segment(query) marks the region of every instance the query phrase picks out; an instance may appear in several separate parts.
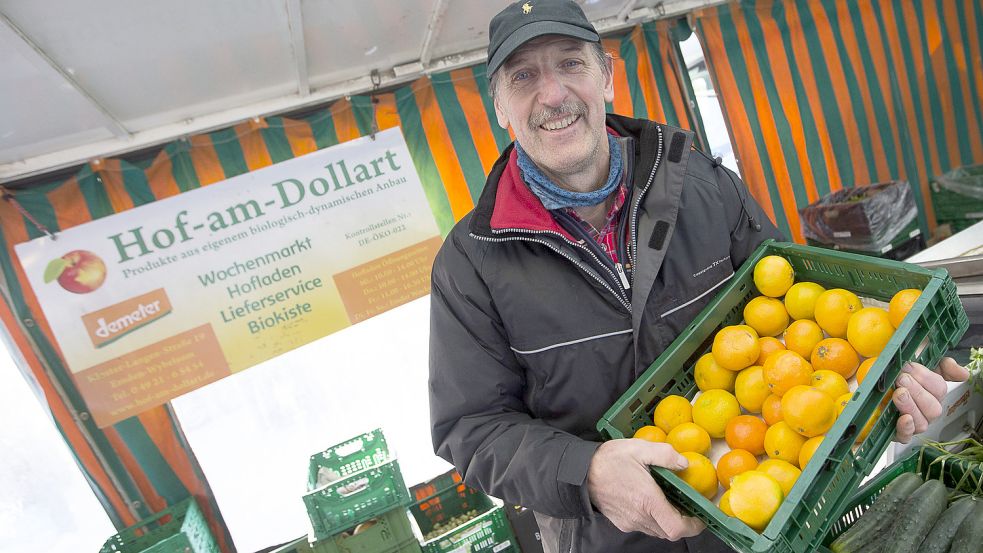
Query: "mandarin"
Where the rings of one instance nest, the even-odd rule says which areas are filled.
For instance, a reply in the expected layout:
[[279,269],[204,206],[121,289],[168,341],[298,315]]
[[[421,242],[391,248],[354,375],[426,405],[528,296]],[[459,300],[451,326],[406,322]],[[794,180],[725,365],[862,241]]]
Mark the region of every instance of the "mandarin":
[[784,419],[769,427],[765,436],[765,443],[766,453],[769,457],[784,460],[790,463],[797,463],[799,452],[807,439],[795,431]]
[[833,337],[846,338],[847,324],[852,315],[863,308],[862,304],[856,294],[847,290],[838,288],[825,291],[816,299],[814,314],[815,320],[824,331]]
[[733,371],[739,371],[753,364],[760,354],[760,347],[756,333],[749,327],[741,325],[723,327],[714,337],[711,351],[717,364],[726,369]]
[[724,438],[726,427],[731,419],[740,415],[741,409],[735,396],[724,390],[710,390],[703,393],[694,400],[692,411],[693,422],[705,429],[712,438]]
[[853,314],[848,321],[847,334],[847,339],[857,352],[866,357],[876,357],[886,345],[894,333],[895,329],[891,324],[889,315],[887,311],[878,307],[866,307]]
[[763,377],[771,393],[781,396],[794,386],[810,384],[813,371],[810,363],[797,353],[790,350],[778,352],[769,357],[763,368]]
[[835,399],[850,391],[849,385],[845,378],[838,373],[830,370],[818,370],[813,372],[811,386],[827,394],[831,399]]
[[684,452],[680,454],[687,458],[688,464],[687,468],[679,471],[675,471],[675,474],[705,497],[710,500],[716,495],[718,488],[718,481],[715,468],[710,460],[706,457],[700,454],[692,452]]
[[781,396],[770,394],[765,400],[762,405],[761,413],[766,422],[769,426],[773,425],[783,420],[783,416],[781,412]]
[[750,470],[735,476],[732,480],[729,499],[729,506],[735,516],[757,532],[763,531],[779,508],[784,498],[784,494],[780,485],[775,479],[760,471]]
[[725,430],[725,440],[730,448],[745,450],[755,455],[765,454],[764,439],[768,426],[763,420],[751,415],[741,415],[729,420]]
[[680,424],[692,421],[692,407],[689,401],[684,397],[676,395],[670,395],[661,400],[656,407],[653,414],[653,423],[667,433]]
[[763,295],[775,298],[783,296],[794,283],[794,272],[789,262],[785,258],[775,255],[770,255],[763,258],[756,263],[753,270],[753,280],[756,287]]
[[640,428],[636,431],[632,437],[635,438],[657,443],[666,441],[667,433],[658,427],[652,425],[648,425]]
[[738,373],[736,379],[734,392],[737,399],[741,406],[746,410],[753,413],[759,413],[765,398],[771,393],[764,379],[763,372],[763,367],[756,365],[747,368]]
[[711,446],[711,440],[707,431],[698,425],[692,422],[685,422],[678,425],[671,430],[666,437],[665,442],[672,446],[678,453],[689,452],[693,452],[705,455],[709,453]]
[[726,490],[730,488],[732,478],[741,473],[757,468],[758,464],[757,458],[752,453],[742,449],[733,449],[725,454],[718,460],[716,470],[719,483]]
[[712,353],[707,353],[699,358],[694,368],[694,378],[698,388],[702,391],[706,391],[714,389],[721,389],[733,392],[737,375],[735,372],[725,369],[715,362]]
[[860,363],[860,358],[856,351],[848,341],[841,338],[826,338],[817,343],[810,356],[810,360],[815,370],[828,370],[835,371],[846,379],[850,378],[856,371]]
[[801,471],[795,464],[779,459],[766,459],[759,464],[757,470],[761,471],[775,479],[780,485],[784,495],[788,495],[797,479],[801,475]]
[[784,303],[787,311],[793,320],[806,319],[812,319],[814,315],[815,304],[816,300],[826,289],[820,285],[812,282],[800,282],[793,285],[786,293],[784,299]]
[[755,329],[759,336],[775,336],[781,334],[789,324],[789,316],[782,301],[771,297],[763,296],[758,296],[749,301],[743,311],[744,318],[747,325]]
[[784,344],[778,338],[768,336],[758,338],[760,349],[760,353],[758,358],[755,362],[754,365],[763,365],[769,355],[778,351],[786,349]]
[[[823,434],[831,428],[836,418],[836,411],[833,398],[816,388],[804,385],[799,385],[792,388],[782,396],[782,411],[785,422],[798,433],[808,438]],[[797,462],[797,457],[789,462]]]
[[816,345],[824,339],[823,331],[817,323],[808,319],[801,319],[795,321],[787,327],[783,336],[786,348],[797,353],[808,360]]
[[894,328],[898,328],[914,304],[920,296],[920,290],[914,289],[905,289],[896,293],[889,302],[888,310],[890,323]]

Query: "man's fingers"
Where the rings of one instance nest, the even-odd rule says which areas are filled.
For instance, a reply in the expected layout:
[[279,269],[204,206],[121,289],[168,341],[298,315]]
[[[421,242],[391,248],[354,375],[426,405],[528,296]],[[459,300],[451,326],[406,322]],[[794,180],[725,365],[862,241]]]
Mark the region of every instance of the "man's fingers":
[[[909,389],[904,387],[898,387],[893,394],[893,400],[900,413],[911,417],[913,424],[913,433],[919,433],[924,432],[927,428],[928,422],[916,403]],[[923,389],[922,393],[928,394]]]
[[662,537],[671,541],[676,541],[683,538],[694,536],[700,533],[705,526],[699,519],[682,515],[677,508],[668,501],[660,488],[656,484],[656,490],[653,495],[652,502],[646,510],[651,517],[652,521],[658,525]]
[[[910,375],[903,373],[898,380],[900,386],[906,388],[910,394],[916,406],[925,419],[928,425],[942,414],[941,399],[937,397],[924,388],[921,383]],[[919,429],[917,416],[916,419],[916,429],[918,433],[923,432],[925,429]]]
[[895,440],[901,443],[906,444],[910,442],[914,434],[914,421],[912,416],[908,414],[904,414],[899,417],[896,427],[896,433]]
[[[903,374],[906,373],[912,377],[928,392],[941,402],[944,398],[948,390],[945,379],[940,374],[936,373],[917,363],[908,363],[903,368]],[[899,385],[906,386],[900,382],[901,378],[899,376]]]
[[939,370],[944,379],[951,382],[965,382],[969,377],[969,372],[966,368],[961,366],[951,357],[945,357],[939,364]]
[[673,447],[665,443],[656,443],[639,440],[633,440],[638,442],[638,460],[649,466],[657,466],[666,468],[673,471],[685,469],[688,465],[687,459],[676,451]]

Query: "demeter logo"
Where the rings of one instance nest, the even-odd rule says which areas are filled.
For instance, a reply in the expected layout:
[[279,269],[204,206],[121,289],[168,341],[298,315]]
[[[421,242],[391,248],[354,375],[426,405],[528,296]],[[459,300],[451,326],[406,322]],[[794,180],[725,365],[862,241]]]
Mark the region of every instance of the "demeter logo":
[[67,291],[78,294],[89,293],[99,288],[106,279],[106,267],[102,259],[95,254],[85,250],[74,250],[49,262],[45,269],[43,277],[46,284],[56,280]]
[[116,304],[82,316],[82,320],[95,347],[101,347],[117,339],[162,317],[171,311],[171,305],[164,289],[160,288],[151,292],[125,300]]

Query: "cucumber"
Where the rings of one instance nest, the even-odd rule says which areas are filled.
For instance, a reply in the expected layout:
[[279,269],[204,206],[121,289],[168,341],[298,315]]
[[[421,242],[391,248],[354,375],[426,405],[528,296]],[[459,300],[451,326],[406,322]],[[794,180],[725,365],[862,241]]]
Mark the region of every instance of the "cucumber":
[[978,499],[974,501],[973,509],[960,525],[954,537],[949,553],[980,553],[983,549],[983,500]]
[[896,514],[894,523],[889,530],[880,536],[881,551],[895,553],[916,553],[921,543],[945,510],[948,503],[948,491],[944,484],[937,480],[928,480],[914,492]]
[[919,551],[921,553],[943,553],[947,552],[961,523],[973,509],[976,502],[968,496],[955,502],[943,513],[921,545]]
[[883,489],[880,495],[866,512],[845,532],[838,537],[831,543],[830,548],[834,553],[852,553],[857,551],[864,545],[873,540],[882,529],[890,526],[894,519],[894,514],[905,500],[923,483],[920,476],[914,473],[904,473],[893,480]]

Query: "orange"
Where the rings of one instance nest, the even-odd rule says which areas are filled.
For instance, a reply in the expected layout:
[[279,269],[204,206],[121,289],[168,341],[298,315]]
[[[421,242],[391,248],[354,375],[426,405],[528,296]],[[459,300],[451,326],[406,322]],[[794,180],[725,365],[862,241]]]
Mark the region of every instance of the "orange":
[[784,351],[776,353],[769,357],[763,368],[763,376],[772,394],[781,396],[794,386],[799,385],[807,385],[811,383],[812,367],[801,355],[792,351]]
[[824,436],[816,436],[807,440],[800,451],[798,464],[800,468],[804,470],[810,460],[824,439]]
[[633,438],[641,439],[652,442],[665,442],[667,435],[662,429],[656,426],[648,425],[640,428],[634,433]]
[[775,336],[782,333],[789,324],[789,316],[782,301],[774,298],[763,296],[754,297],[745,307],[743,313],[746,324],[754,328],[759,336]]
[[730,517],[734,517],[734,514],[730,507],[729,498],[730,491],[728,490],[721,495],[719,502],[719,507],[724,514]]
[[660,401],[654,410],[653,419],[654,424],[664,431],[668,433],[676,426],[682,423],[692,421],[692,408],[690,403],[686,398],[676,395],[670,395]]
[[705,455],[709,453],[711,446],[711,440],[709,434],[701,427],[692,422],[685,422],[677,426],[670,431],[664,441],[669,444],[679,453],[688,452],[693,452]]
[[776,480],[780,485],[785,496],[789,494],[795,482],[802,472],[798,467],[793,464],[783,460],[777,459],[768,459],[761,462],[756,470],[763,472]]
[[794,283],[794,271],[790,264],[785,258],[774,255],[770,255],[763,258],[756,263],[753,272],[753,280],[756,287],[763,295],[775,298],[783,296]]
[[731,482],[731,478],[741,473],[757,468],[758,464],[757,458],[751,453],[742,449],[733,449],[725,454],[718,460],[716,470],[719,483],[725,490],[730,488]]
[[843,394],[834,400],[834,404],[836,411],[837,418],[842,412],[853,396],[853,392],[848,392]]
[[774,337],[767,336],[758,338],[760,349],[759,358],[753,363],[756,365],[763,365],[768,356],[772,353],[786,349],[784,344],[778,339]]
[[707,391],[713,389],[721,389],[733,392],[737,375],[737,373],[723,368],[718,365],[714,359],[712,353],[707,353],[700,357],[695,365],[694,372],[694,378],[698,388],[702,391]]
[[890,322],[894,328],[898,328],[905,317],[920,295],[920,290],[914,289],[906,289],[898,292],[890,299],[888,310]]
[[787,349],[795,352],[807,359],[810,357],[812,352],[818,343],[822,341],[824,337],[823,331],[817,323],[808,319],[801,319],[795,321],[786,328],[784,335],[785,345]]
[[714,360],[723,368],[733,371],[739,371],[751,365],[758,357],[760,353],[760,347],[756,333],[748,327],[742,326],[727,326],[718,331],[714,338],[711,350]]
[[856,351],[847,340],[840,338],[829,338],[819,341],[811,353],[810,360],[815,370],[831,370],[836,372],[846,379],[850,378],[855,372],[860,363],[860,359]]
[[710,390],[703,393],[694,400],[692,411],[693,422],[705,429],[712,438],[724,438],[727,423],[735,417],[739,416],[741,412],[740,406],[735,396],[724,390]]
[[863,382],[870,369],[877,359],[876,356],[864,360],[860,365],[856,373],[858,385]]
[[833,337],[846,338],[847,323],[851,315],[863,308],[862,304],[855,293],[843,289],[832,289],[824,292],[816,299],[814,315],[815,320],[824,331]]
[[771,393],[764,379],[762,367],[756,365],[747,368],[738,373],[735,384],[735,396],[742,407],[746,410],[753,413],[759,413],[764,399]]
[[688,467],[674,473],[708,499],[712,499],[716,495],[718,488],[718,482],[715,468],[710,460],[706,457],[700,454],[692,452],[685,452],[681,453],[688,461]]
[[853,314],[848,321],[847,339],[857,352],[866,357],[877,356],[889,341],[893,334],[895,329],[891,324],[889,315],[887,311],[878,307],[867,307]]
[[817,370],[812,375],[812,381],[811,386],[827,394],[831,399],[835,399],[846,393],[850,393],[850,388],[848,383],[845,378],[836,372],[828,370]]
[[[816,388],[808,386],[801,385],[791,388],[782,398],[782,411],[785,422],[798,433],[806,437],[812,437],[826,433],[836,420],[836,411],[833,398]],[[791,462],[797,462],[797,458]]]
[[796,432],[788,423],[783,420],[769,427],[765,436],[765,444],[766,452],[769,457],[784,460],[790,463],[797,463],[800,451],[806,440],[806,438]]
[[770,426],[784,420],[781,412],[781,396],[770,394],[763,403],[761,413],[766,422]]
[[759,418],[749,415],[741,415],[729,420],[725,430],[725,439],[729,447],[747,451],[754,455],[761,455],[765,453],[764,446],[764,438],[768,427],[766,423]]
[[739,474],[733,478],[730,490],[729,505],[735,516],[757,532],[763,531],[779,508],[784,498],[784,494],[780,485],[775,479],[760,471],[752,470]]
[[806,319],[813,319],[816,299],[825,291],[825,288],[818,284],[810,282],[800,282],[793,285],[785,294],[784,303],[787,311],[793,320]]

